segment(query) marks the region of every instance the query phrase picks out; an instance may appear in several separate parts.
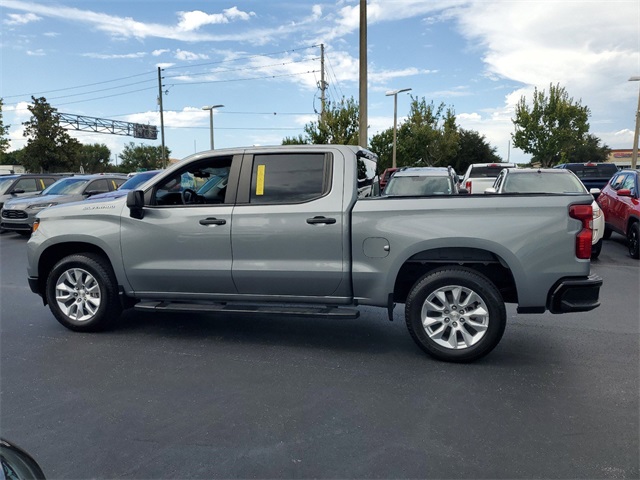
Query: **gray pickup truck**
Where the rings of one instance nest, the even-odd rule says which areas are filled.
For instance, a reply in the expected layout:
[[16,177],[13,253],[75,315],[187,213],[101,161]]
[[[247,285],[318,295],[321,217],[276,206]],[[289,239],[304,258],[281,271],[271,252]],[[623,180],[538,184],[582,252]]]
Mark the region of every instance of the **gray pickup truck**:
[[357,305],[385,307],[392,321],[395,303],[404,303],[406,324],[413,339],[427,353],[443,361],[471,361],[487,354],[500,342],[506,323],[505,303],[517,303],[518,313],[558,313],[587,311],[597,307],[601,278],[590,274],[591,196],[587,194],[440,196],[413,198],[376,196],[376,155],[353,146],[315,145],[241,148],[206,152],[190,156],[122,198],[88,201],[52,207],[41,212],[28,245],[28,278],[31,289],[41,296],[59,322],[74,331],[95,331],[111,326],[126,308],[161,311],[239,313],[346,319],[358,316]]

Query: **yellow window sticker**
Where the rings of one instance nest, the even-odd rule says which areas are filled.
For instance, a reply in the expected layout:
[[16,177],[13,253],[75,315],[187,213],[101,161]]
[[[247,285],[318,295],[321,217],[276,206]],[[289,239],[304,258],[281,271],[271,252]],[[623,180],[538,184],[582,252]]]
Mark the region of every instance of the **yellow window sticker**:
[[258,165],[257,168],[256,191],[256,195],[264,195],[264,191],[265,169],[265,165]]

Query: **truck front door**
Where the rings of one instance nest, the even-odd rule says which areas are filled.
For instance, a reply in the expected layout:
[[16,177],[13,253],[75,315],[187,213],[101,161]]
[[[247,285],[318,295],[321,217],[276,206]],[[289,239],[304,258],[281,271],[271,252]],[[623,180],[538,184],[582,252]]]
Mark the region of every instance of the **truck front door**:
[[[133,289],[140,294],[146,292],[150,298],[157,294],[163,298],[168,298],[167,294],[211,296],[236,293],[231,274],[231,217],[236,188],[228,182],[237,182],[237,172],[232,168],[233,156],[207,158],[200,162],[192,162],[169,177],[162,177],[145,194],[144,218],[138,219],[126,216],[122,218],[121,241],[123,262],[127,277]],[[241,159],[238,155],[238,166]]]

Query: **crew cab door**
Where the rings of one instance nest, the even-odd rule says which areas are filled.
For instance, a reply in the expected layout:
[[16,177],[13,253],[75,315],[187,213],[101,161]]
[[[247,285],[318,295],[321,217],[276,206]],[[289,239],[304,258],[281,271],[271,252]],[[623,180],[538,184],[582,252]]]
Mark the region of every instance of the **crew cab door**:
[[350,293],[349,268],[349,251],[345,245],[347,216],[343,213],[343,179],[344,159],[341,153],[306,149],[299,152],[269,152],[248,154],[244,156],[238,191],[238,197],[232,218],[233,280],[239,293],[260,296],[314,297],[345,296]]
[[161,174],[155,184],[145,192],[145,203],[142,220],[128,216],[129,209],[125,209],[122,219],[121,244],[124,269],[130,284],[137,294],[161,298],[187,297],[192,299],[194,294],[204,297],[236,292],[231,275],[231,218],[241,156],[225,155],[189,163],[169,176]]

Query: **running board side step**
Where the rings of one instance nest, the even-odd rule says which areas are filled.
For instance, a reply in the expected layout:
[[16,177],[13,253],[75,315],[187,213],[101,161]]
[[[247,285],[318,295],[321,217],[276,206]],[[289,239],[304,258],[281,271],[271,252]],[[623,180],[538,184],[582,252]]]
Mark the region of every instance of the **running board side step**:
[[310,306],[302,305],[290,306],[278,304],[274,305],[265,305],[210,303],[212,304],[147,301],[143,301],[136,304],[134,309],[144,311],[176,312],[253,314],[273,316],[286,316],[297,317],[354,319],[358,318],[360,314],[359,310],[353,308],[326,306]]

